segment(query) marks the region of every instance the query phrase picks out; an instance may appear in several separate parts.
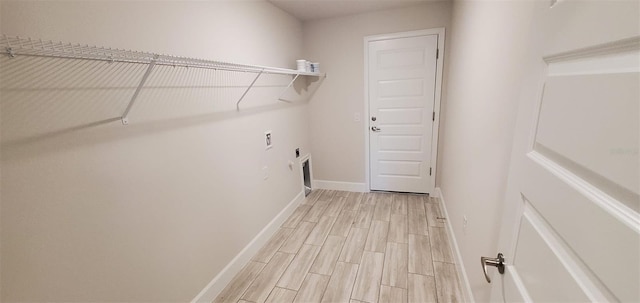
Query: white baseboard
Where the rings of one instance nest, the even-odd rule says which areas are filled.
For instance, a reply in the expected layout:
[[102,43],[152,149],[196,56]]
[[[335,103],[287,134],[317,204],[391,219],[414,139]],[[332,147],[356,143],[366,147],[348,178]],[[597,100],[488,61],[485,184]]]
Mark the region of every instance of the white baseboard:
[[456,266],[465,302],[475,302],[472,294],[471,287],[469,281],[456,238],[451,223],[450,217],[449,217],[446,205],[441,189],[438,187],[436,187],[432,196],[436,197],[440,199],[441,207],[444,213],[443,215],[447,218],[446,223],[447,221],[446,227],[449,240],[452,246],[452,250],[456,261]]
[[344,182],[336,181],[317,180],[313,180],[313,187],[315,188],[332,190],[336,190],[356,192],[369,192],[369,189],[367,188],[365,183]]
[[297,207],[305,199],[304,191],[302,191],[283,209],[245,246],[206,286],[191,302],[212,302],[234,277],[251,259],[258,251],[275,233],[281,225],[293,212]]

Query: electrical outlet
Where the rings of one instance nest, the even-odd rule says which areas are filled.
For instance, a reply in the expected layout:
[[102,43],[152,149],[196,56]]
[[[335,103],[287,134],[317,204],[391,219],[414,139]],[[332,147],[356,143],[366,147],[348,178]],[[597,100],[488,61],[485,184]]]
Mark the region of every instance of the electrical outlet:
[[361,118],[360,113],[356,112],[355,114],[354,112],[354,122],[360,122],[361,120]]
[[269,177],[268,166],[264,166],[262,170],[263,172],[263,180],[267,180]]
[[271,130],[265,132],[265,141],[266,147],[265,149],[267,150],[273,147],[272,134]]

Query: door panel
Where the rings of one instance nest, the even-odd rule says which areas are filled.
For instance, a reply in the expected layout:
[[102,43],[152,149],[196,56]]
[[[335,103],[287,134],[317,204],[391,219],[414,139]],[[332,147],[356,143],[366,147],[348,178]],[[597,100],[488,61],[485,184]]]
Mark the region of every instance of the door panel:
[[[523,96],[516,135],[506,202],[508,206],[503,222],[518,222],[512,226],[502,226],[514,231],[501,239],[501,247],[507,247],[507,271],[502,285],[494,284],[493,300],[501,302],[519,300],[546,302],[620,301],[625,302],[640,302],[640,213],[640,162],[638,153],[640,133],[640,42],[637,12],[640,7],[637,1],[604,2],[567,0],[558,3],[552,10],[547,3],[538,2],[532,27],[533,55],[531,74],[539,75],[539,79],[524,84],[537,89],[536,95]],[[636,12],[633,19],[629,14],[630,10]]]
[[[589,301],[587,296],[576,282],[569,271],[565,270],[564,262],[552,250],[549,244],[544,239],[554,238],[550,233],[539,227],[544,225],[539,216],[533,214],[534,212],[530,206],[525,208],[524,217],[520,226],[519,242],[516,251],[517,258],[513,260],[514,266],[518,268],[518,271],[524,285],[530,292],[534,301],[543,302],[585,302]],[[539,266],[538,260],[545,260],[545,266]],[[541,281],[540,277],[545,277]]]
[[[583,167],[591,173],[638,195],[640,158],[630,153],[638,150],[638,140],[637,131],[640,127],[638,118],[640,91],[634,89],[640,81],[638,71],[618,73],[608,70],[604,74],[594,70],[589,74],[578,74],[557,76],[549,75],[546,84],[540,114],[536,143],[554,152],[572,162]],[[633,208],[638,210],[637,201]],[[571,117],[569,124],[566,118]]]
[[371,117],[376,117],[376,121],[369,120],[370,126],[378,127],[380,131],[370,131],[370,177],[372,190],[381,190],[426,193],[430,191],[431,144],[433,124],[431,117],[434,105],[436,78],[436,55],[438,39],[437,34],[411,37],[372,41],[368,43],[369,59],[368,65],[369,93],[369,109]]

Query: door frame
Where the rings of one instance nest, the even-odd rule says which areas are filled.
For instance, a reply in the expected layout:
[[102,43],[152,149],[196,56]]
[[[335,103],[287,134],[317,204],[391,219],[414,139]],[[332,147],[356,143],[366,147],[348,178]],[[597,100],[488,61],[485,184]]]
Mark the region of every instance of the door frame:
[[369,101],[369,54],[368,47],[370,42],[402,38],[407,38],[420,36],[437,35],[438,47],[438,57],[436,61],[436,77],[434,103],[435,118],[433,122],[431,145],[431,161],[432,173],[429,179],[430,190],[429,194],[434,195],[437,167],[437,159],[440,109],[442,89],[442,82],[443,66],[445,50],[445,27],[436,28],[412,31],[375,35],[368,36],[364,37],[364,113],[363,117],[364,121],[365,149],[365,173],[366,191],[371,191],[370,174],[370,145],[369,132],[370,122]]

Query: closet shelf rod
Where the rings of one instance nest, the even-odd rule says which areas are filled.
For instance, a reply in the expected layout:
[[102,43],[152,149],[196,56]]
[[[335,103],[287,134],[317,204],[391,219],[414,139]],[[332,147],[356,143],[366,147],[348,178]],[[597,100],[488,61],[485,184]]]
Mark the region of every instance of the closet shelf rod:
[[239,64],[225,62],[167,55],[101,47],[31,39],[32,38],[15,37],[3,35],[0,39],[0,45],[4,46],[2,52],[12,57],[19,56],[26,56],[89,60],[137,64],[150,64],[153,62],[157,66],[189,67],[207,69],[255,73],[318,76],[323,76],[319,73],[303,72],[291,69],[255,65]]

